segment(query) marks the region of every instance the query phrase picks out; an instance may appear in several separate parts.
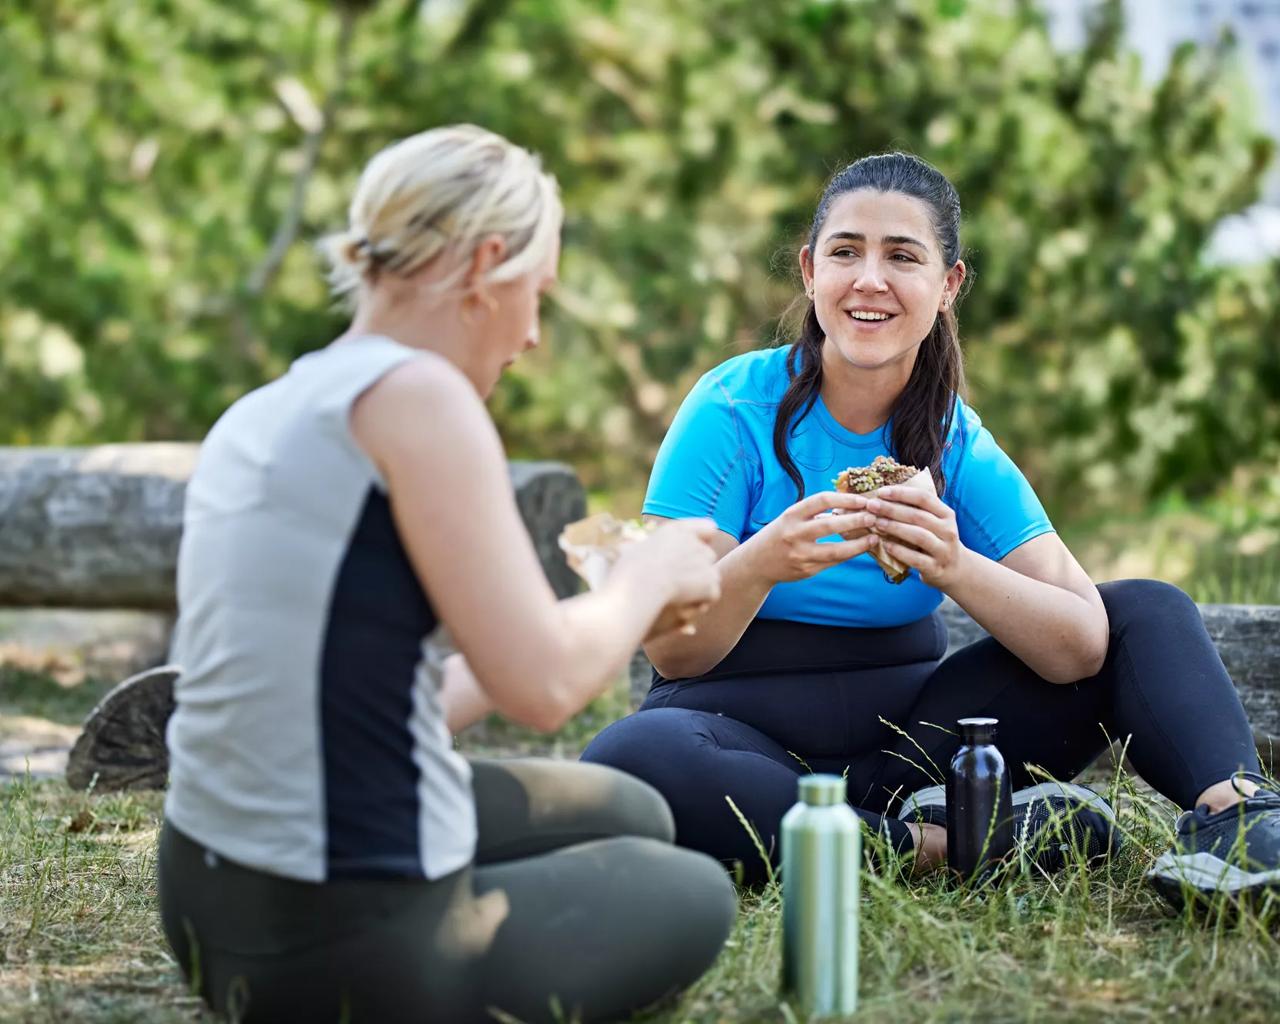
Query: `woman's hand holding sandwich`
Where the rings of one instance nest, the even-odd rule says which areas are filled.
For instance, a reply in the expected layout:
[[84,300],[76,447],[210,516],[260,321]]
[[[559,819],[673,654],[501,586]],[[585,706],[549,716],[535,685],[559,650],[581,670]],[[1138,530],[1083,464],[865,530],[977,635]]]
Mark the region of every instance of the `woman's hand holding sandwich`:
[[674,631],[693,636],[698,621],[720,597],[720,575],[717,565],[717,553],[710,544],[718,530],[713,521],[706,519],[688,519],[668,522],[654,530],[649,536],[624,548],[611,574],[638,577],[641,587],[667,591],[667,602],[645,638],[646,642]]
[[871,543],[901,563],[916,570],[923,582],[946,593],[963,572],[968,552],[960,540],[954,511],[932,492],[898,485],[882,488],[870,495],[853,495],[871,518]]
[[[875,515],[865,510],[862,496],[828,491],[808,496],[790,506],[765,527],[741,545],[743,555],[760,581],[770,585],[808,578],[831,566],[845,561],[869,550],[865,532],[875,519]],[[834,542],[820,543],[821,538],[834,535],[851,538]]]

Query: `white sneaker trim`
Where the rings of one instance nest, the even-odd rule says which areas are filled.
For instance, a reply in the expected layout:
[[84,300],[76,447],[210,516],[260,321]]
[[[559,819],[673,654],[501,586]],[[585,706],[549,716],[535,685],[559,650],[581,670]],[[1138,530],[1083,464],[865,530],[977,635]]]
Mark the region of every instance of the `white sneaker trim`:
[[1251,872],[1239,868],[1208,852],[1199,852],[1192,854],[1179,854],[1171,850],[1161,855],[1150,870],[1147,876],[1187,884],[1203,892],[1233,892],[1280,883],[1280,868]]
[[[1070,783],[1047,782],[1019,789],[1012,796],[1012,804],[1015,809],[1024,807],[1038,799],[1058,797],[1084,804],[1104,817],[1112,824],[1116,823],[1116,815],[1109,803],[1099,794],[1086,787]],[[932,806],[945,807],[945,785],[935,785],[915,791],[903,801],[897,817],[905,821],[914,809]]]
[[915,791],[904,800],[897,814],[899,820],[911,820],[914,809],[934,806],[945,808],[945,798],[946,790],[944,785],[935,785]]
[[1114,810],[1102,796],[1089,788],[1071,783],[1045,782],[1016,791],[1013,795],[1012,802],[1015,808],[1027,805],[1038,799],[1046,799],[1057,796],[1078,803],[1084,804],[1107,819],[1110,823],[1115,824],[1117,819]]

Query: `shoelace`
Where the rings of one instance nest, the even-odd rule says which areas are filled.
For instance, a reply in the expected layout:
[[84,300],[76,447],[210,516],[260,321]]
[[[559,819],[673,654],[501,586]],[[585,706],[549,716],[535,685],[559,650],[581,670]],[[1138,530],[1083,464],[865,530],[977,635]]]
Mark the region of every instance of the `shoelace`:
[[[1257,801],[1264,805],[1273,803],[1280,807],[1280,786],[1275,782],[1256,772],[1241,771],[1234,774],[1231,778],[1233,789],[1247,801],[1252,802]],[[1238,783],[1242,780],[1252,782],[1258,787],[1258,791],[1252,796],[1246,796]]]
[[[1249,771],[1238,771],[1230,779],[1233,789],[1243,798],[1244,810],[1280,809],[1280,786],[1275,782],[1258,773]],[[1175,831],[1181,835],[1188,831],[1186,827],[1193,819],[1208,825],[1209,819],[1224,812],[1211,812],[1207,804],[1200,804],[1193,809],[1179,813],[1175,823]],[[1254,783],[1258,788],[1252,796],[1246,795],[1238,783],[1243,780]]]

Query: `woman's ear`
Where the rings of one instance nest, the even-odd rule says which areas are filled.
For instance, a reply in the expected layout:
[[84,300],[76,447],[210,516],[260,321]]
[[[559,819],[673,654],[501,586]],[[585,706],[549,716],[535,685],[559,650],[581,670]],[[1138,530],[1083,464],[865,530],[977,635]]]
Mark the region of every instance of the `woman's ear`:
[[806,295],[811,301],[813,297],[813,266],[812,255],[809,245],[804,245],[799,252],[798,259]]
[[967,274],[967,268],[963,261],[958,261],[948,272],[945,279],[943,292],[940,303],[940,310],[946,310],[954,305]]
[[500,235],[492,234],[480,239],[474,249],[465,275],[462,282],[463,291],[467,298],[476,298],[487,306],[493,304],[488,294],[488,276],[502,263],[506,256],[507,248],[505,241]]

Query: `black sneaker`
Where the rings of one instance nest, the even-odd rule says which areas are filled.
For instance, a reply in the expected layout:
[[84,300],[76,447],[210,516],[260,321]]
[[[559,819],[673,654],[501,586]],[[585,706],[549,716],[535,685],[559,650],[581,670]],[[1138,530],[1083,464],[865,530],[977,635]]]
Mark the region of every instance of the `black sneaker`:
[[1076,856],[1087,862],[1111,857],[1120,850],[1121,838],[1114,810],[1100,794],[1085,786],[1068,783],[1046,782],[1017,791],[1013,794],[1016,848],[1047,872],[1062,870]]
[[[1067,783],[1047,782],[1015,791],[1013,796],[1015,848],[1046,871],[1061,870],[1075,852],[1088,861],[1110,856],[1119,850],[1121,841],[1114,810],[1102,796],[1085,786]],[[899,819],[910,822],[946,826],[945,786],[938,785],[914,792],[903,803],[898,814]]]
[[1260,787],[1255,794],[1222,811],[1211,814],[1206,804],[1181,814],[1176,823],[1174,846],[1156,860],[1147,877],[1157,890],[1176,907],[1183,906],[1188,896],[1207,898],[1219,894],[1246,897],[1280,889],[1280,792],[1275,783],[1253,772],[1243,772],[1232,778],[1252,781]]

